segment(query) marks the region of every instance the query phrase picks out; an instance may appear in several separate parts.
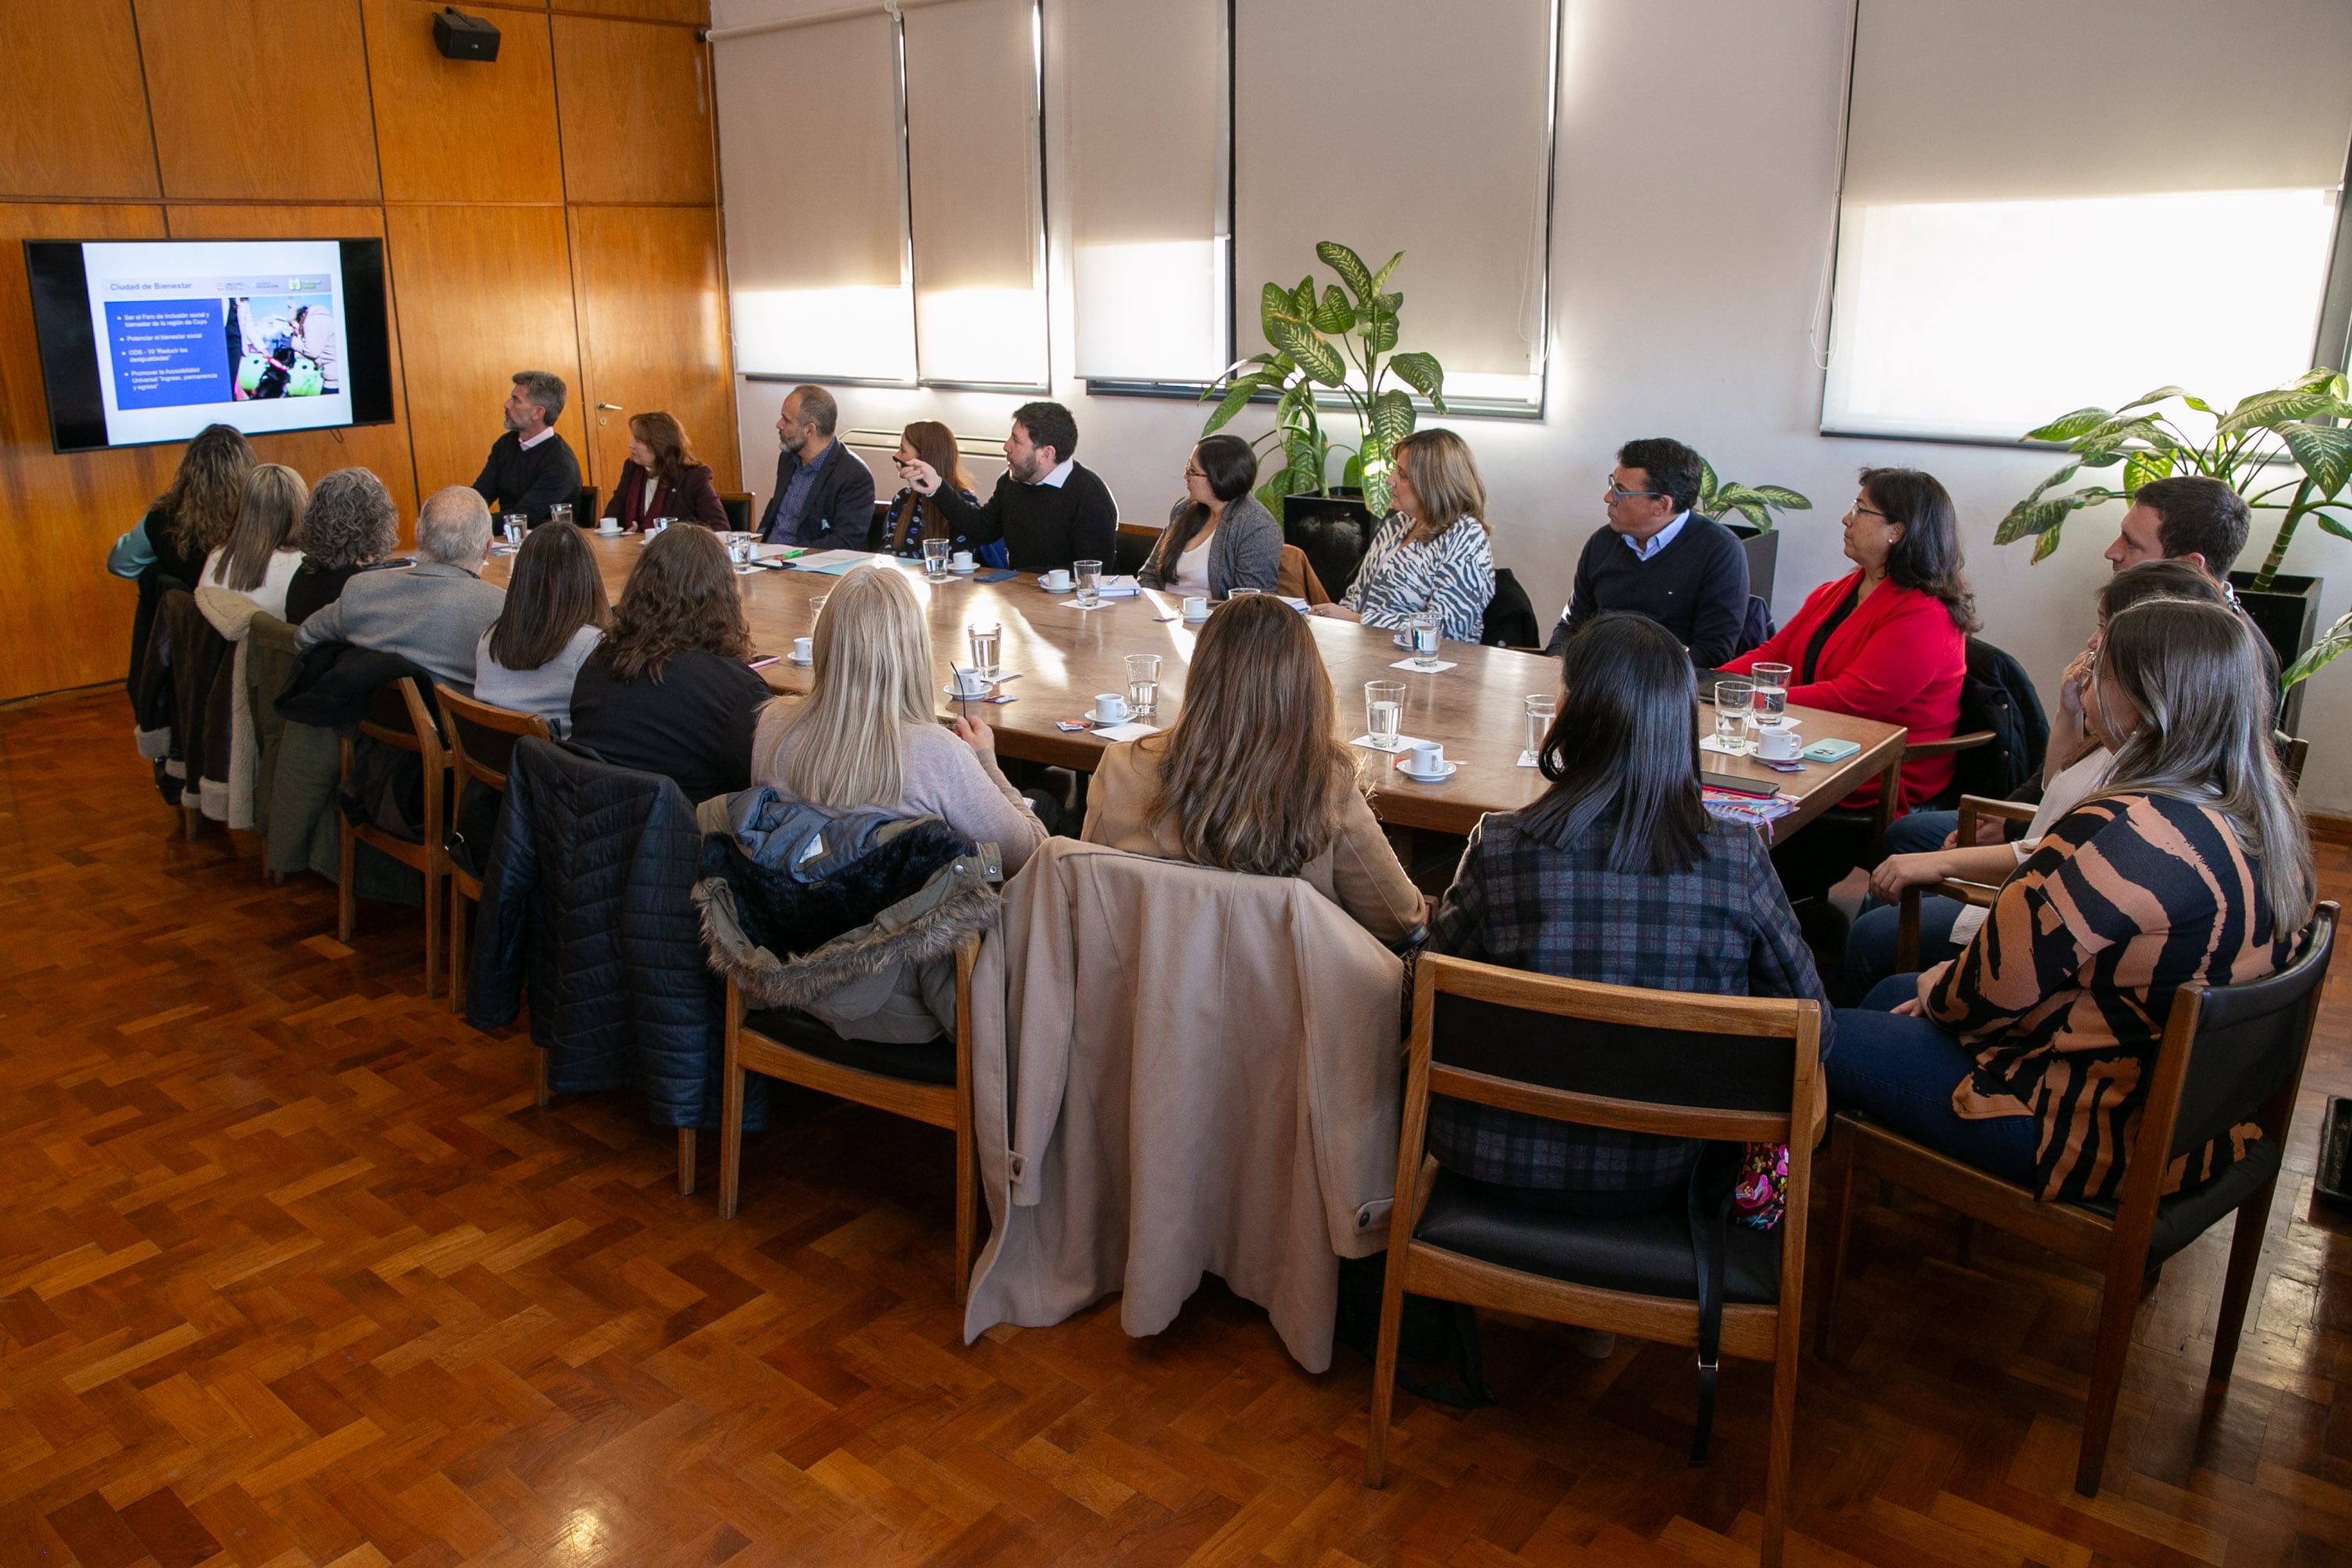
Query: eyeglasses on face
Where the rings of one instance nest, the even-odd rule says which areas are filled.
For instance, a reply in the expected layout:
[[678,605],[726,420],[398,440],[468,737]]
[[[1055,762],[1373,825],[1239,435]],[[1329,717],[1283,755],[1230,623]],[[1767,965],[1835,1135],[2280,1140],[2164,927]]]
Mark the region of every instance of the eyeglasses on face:
[[1885,512],[1858,503],[1850,508],[1845,516],[1849,519],[1857,516],[1875,518],[1882,522],[1891,522],[1891,519]]
[[1205,473],[1196,466],[1189,465],[1182,470],[1182,477],[1188,479],[1207,479]]
[[1624,500],[1641,497],[1664,498],[1666,493],[1654,489],[1629,489],[1620,486],[1613,474],[1606,476],[1607,500]]

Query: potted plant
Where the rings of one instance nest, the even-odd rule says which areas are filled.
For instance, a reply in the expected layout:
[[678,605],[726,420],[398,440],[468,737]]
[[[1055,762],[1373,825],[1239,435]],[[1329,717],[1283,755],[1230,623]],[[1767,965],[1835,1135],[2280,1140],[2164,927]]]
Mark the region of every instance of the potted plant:
[[[1276,395],[1274,427],[1252,445],[1280,447],[1283,465],[1263,479],[1255,494],[1288,527],[1319,514],[1344,523],[1368,542],[1370,525],[1389,510],[1388,476],[1394,447],[1417,426],[1416,391],[1444,413],[1443,366],[1428,353],[1396,352],[1402,294],[1387,289],[1403,254],[1399,252],[1376,274],[1346,245],[1325,240],[1315,247],[1318,257],[1341,280],[1318,290],[1311,273],[1292,289],[1267,281],[1261,294],[1261,325],[1269,351],[1234,363],[1202,395],[1220,398],[1202,430],[1203,437],[1223,427],[1260,394]],[[1342,398],[1358,424],[1358,445],[1336,447],[1318,416],[1318,391]],[[1334,449],[1348,453],[1337,488],[1328,481]],[[1338,594],[1345,584],[1335,584],[1317,562],[1328,589]],[[1391,374],[1402,386],[1386,385]]]
[[[1999,544],[2035,536],[2037,563],[2056,550],[2065,519],[2081,507],[2129,498],[2149,481],[2176,475],[2202,475],[2226,482],[2255,513],[2277,512],[2278,524],[2260,569],[2230,574],[2241,603],[2275,648],[2283,671],[2282,725],[2292,732],[2300,722],[2301,682],[2352,645],[2352,615],[2315,641],[2321,578],[2283,575],[2279,569],[2301,521],[2309,517],[2325,531],[2352,541],[2352,502],[2340,499],[2352,472],[2352,430],[2328,422],[2352,416],[2345,374],[2320,366],[2273,389],[2250,395],[2226,412],[2173,384],[2157,389],[2116,410],[2081,408],[2028,433],[2025,439],[2063,443],[2072,459],[2009,510],[1995,533]],[[2082,469],[2110,468],[2124,464],[2121,488],[2093,484],[2053,495]],[[2213,423],[2202,442],[2192,438],[2167,406],[2175,404]]]
[[[1710,462],[1701,456],[1701,480],[1696,511],[1722,522],[1740,540],[1748,561],[1751,592],[1769,602],[1776,574],[1778,536],[1774,529],[1773,512],[1811,510],[1812,503],[1804,495],[1777,484],[1751,486],[1721,480]],[[1744,521],[1734,522],[1726,514],[1736,511]]]

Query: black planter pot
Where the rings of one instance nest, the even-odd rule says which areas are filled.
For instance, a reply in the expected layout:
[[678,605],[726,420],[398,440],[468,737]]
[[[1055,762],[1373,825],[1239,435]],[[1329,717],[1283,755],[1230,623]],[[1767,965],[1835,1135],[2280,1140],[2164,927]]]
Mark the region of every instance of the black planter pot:
[[1770,604],[1776,572],[1779,537],[1777,531],[1760,531],[1744,522],[1727,522],[1724,525],[1740,541],[1748,560],[1751,593]]
[[1378,522],[1361,499],[1360,491],[1336,488],[1328,495],[1294,494],[1284,498],[1282,522],[1284,542],[1300,547],[1326,592],[1335,599],[1343,595],[1354,579]]
[[[2323,580],[2315,577],[2279,575],[2269,589],[2258,592],[2250,588],[2254,574],[2232,572],[2229,578],[2242,605],[2276,652],[2282,671],[2308,650],[2315,640]],[[2290,734],[2298,734],[2305,687],[2300,683],[2288,694],[2280,712],[2279,727]]]

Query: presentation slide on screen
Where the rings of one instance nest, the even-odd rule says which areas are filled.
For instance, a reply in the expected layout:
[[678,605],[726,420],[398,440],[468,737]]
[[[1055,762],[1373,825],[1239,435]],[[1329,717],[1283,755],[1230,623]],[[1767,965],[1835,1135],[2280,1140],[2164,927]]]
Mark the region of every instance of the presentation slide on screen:
[[82,247],[109,444],[180,440],[217,421],[250,433],[345,426],[354,421],[343,350],[344,291],[336,240],[162,244],[88,243]]

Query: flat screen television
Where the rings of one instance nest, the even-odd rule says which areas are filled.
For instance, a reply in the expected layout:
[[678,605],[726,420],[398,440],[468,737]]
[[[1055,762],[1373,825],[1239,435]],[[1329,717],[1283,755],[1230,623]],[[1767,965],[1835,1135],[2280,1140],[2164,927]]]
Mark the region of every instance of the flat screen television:
[[24,241],[24,247],[54,448],[60,453],[186,440],[213,422],[230,425],[250,435],[390,423],[393,405],[383,240],[362,239]]

